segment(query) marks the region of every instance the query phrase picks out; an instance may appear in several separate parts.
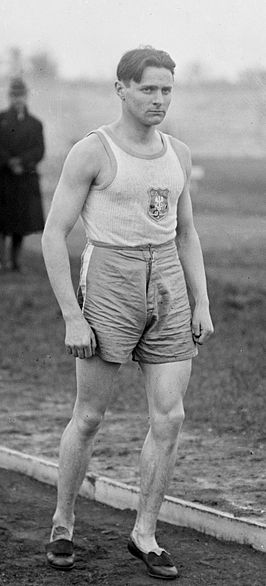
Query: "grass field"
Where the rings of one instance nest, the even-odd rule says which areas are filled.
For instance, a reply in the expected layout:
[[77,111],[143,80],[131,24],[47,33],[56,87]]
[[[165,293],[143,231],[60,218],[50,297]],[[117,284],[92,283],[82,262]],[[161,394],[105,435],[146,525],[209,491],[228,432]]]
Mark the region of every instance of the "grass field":
[[[210,503],[208,486],[231,491],[231,501],[237,493],[238,503],[262,504],[265,492],[265,294],[266,214],[265,210],[266,168],[261,147],[256,149],[257,157],[246,156],[254,152],[254,131],[247,132],[244,148],[237,149],[243,138],[241,123],[246,116],[246,128],[256,113],[254,96],[246,96],[232,129],[215,121],[214,110],[211,119],[213,126],[209,128],[210,144],[209,153],[205,148],[207,128],[201,136],[199,126],[188,128],[181,138],[191,137],[196,163],[204,165],[205,177],[198,191],[192,194],[196,223],[203,246],[215,335],[194,362],[193,374],[185,403],[187,417],[184,428],[185,437],[193,439],[183,446],[184,459],[177,474],[181,475],[177,495]],[[72,360],[64,352],[64,330],[61,316],[47,279],[42,259],[33,239],[24,254],[28,275],[22,277],[9,274],[1,277],[0,386],[3,409],[1,441],[17,448],[23,439],[25,449],[36,450],[32,437],[48,456],[54,453],[54,446],[70,413],[75,384]],[[41,94],[34,95],[36,109],[48,112],[48,153],[43,168],[44,207],[49,208],[52,193],[59,175],[65,153],[84,132],[84,128],[108,121],[116,109],[115,99],[106,87],[102,93],[92,92],[88,103],[88,88],[72,89],[72,93],[61,87],[56,94],[49,94],[49,88]],[[134,449],[138,455],[145,428],[142,417],[147,405],[138,366],[129,363],[120,372],[117,387],[116,400],[112,405],[109,420],[110,424],[99,438],[106,442],[102,450],[96,443],[96,451],[100,464],[106,468],[107,459],[112,475],[112,457],[132,464]],[[71,243],[73,283],[77,286],[82,237],[77,229]],[[201,124],[207,119],[206,102],[211,107],[218,95],[207,97],[202,95],[194,99],[193,126],[196,122],[196,105],[201,104]],[[228,146],[230,137],[236,139],[227,157],[222,157]],[[127,429],[126,414],[130,414],[135,427]],[[225,113],[228,97],[220,100],[220,110]],[[103,121],[103,113],[107,97],[112,101]],[[236,112],[240,97],[238,93],[230,113]],[[125,446],[125,435],[129,432],[132,449]],[[205,138],[201,145],[193,143],[193,136]],[[116,425],[116,437],[108,435]],[[220,139],[219,149],[213,148]],[[193,475],[188,471],[193,466]]]
[[[266,438],[264,431],[265,413],[264,407],[265,397],[265,326],[264,322],[265,310],[265,290],[259,288],[247,280],[246,286],[238,286],[237,280],[233,283],[224,279],[209,277],[208,282],[210,300],[215,328],[215,335],[208,345],[202,349],[199,356],[194,362],[194,371],[186,404],[190,425],[204,425],[207,419],[216,433],[222,433],[232,430],[252,436],[257,435],[258,442]],[[59,384],[67,391],[72,392],[73,378],[70,374],[72,369],[72,364],[68,357],[63,354],[63,326],[59,311],[47,280],[43,263],[38,254],[26,253],[26,264],[30,273],[30,279],[8,276],[1,278],[2,291],[1,314],[1,372],[7,374],[11,379],[27,382],[30,378],[55,389]],[[126,392],[126,402],[130,410],[142,410],[144,398],[139,396],[138,373],[135,369],[129,384],[127,373],[120,378],[117,408],[124,407],[124,398]],[[252,272],[256,269],[261,271],[263,259],[258,253],[256,267],[254,267],[254,251],[249,251],[250,257],[246,256],[241,266],[238,251],[230,256],[230,265],[235,267],[235,271],[243,271],[248,275],[250,261]],[[214,268],[219,272],[220,261],[219,253],[205,252],[205,257],[207,273]],[[79,270],[79,259],[73,256],[72,263],[73,283],[77,286]]]
[[[185,399],[186,419],[181,447],[181,455],[170,493],[179,496],[231,510],[234,506],[250,507],[253,512],[263,508],[265,489],[265,288],[265,260],[266,244],[265,217],[261,187],[257,191],[244,193],[237,189],[222,193],[202,185],[199,192],[193,195],[196,222],[203,245],[215,335],[195,361],[189,391]],[[10,275],[1,276],[2,297],[0,311],[1,326],[0,377],[2,409],[0,441],[12,447],[55,458],[61,432],[70,415],[75,386],[73,360],[64,353],[64,328],[58,307],[47,279],[42,259],[38,251],[39,238],[30,236],[24,262],[29,274],[23,277]],[[129,482],[138,481],[132,470],[136,466],[141,445],[147,428],[146,403],[142,379],[136,365],[129,363],[120,370],[115,397],[106,424],[96,443],[93,469]],[[79,271],[79,254],[83,239],[77,228],[70,240],[73,283],[77,286]],[[246,162],[242,173],[249,176]],[[216,178],[220,166],[216,162]]]

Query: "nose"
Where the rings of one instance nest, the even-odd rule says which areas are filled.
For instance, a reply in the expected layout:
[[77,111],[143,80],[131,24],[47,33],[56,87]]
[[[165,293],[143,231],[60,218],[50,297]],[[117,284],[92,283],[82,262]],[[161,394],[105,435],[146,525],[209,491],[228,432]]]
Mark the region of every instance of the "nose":
[[153,95],[153,103],[154,105],[158,105],[162,104],[163,100],[163,96],[162,91],[158,89]]

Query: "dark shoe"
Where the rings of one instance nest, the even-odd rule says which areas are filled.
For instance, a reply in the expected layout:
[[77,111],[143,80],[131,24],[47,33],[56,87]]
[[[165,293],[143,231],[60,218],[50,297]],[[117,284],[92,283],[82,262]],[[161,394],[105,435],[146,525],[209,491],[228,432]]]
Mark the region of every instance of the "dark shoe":
[[[45,546],[46,556],[48,563],[54,568],[61,570],[71,570],[74,565],[75,558],[73,541],[68,539],[60,538],[50,542]],[[53,537],[55,537],[55,534],[69,534],[68,530],[63,527],[56,527],[53,533]]]
[[128,544],[128,549],[131,554],[135,557],[143,561],[148,569],[148,574],[154,578],[169,579],[175,579],[178,577],[178,573],[177,569],[174,565],[172,560],[169,554],[164,550],[159,555],[154,552],[145,553],[140,550],[136,545],[130,537]]

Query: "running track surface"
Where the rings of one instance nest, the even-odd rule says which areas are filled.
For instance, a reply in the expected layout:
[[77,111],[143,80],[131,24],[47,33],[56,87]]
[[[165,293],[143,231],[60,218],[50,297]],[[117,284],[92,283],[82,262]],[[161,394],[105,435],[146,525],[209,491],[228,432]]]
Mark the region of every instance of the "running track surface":
[[[0,532],[1,542],[0,565],[0,584],[14,586],[84,586],[88,585],[119,586],[143,586],[165,584],[170,582],[153,579],[147,575],[144,564],[130,556],[127,550],[127,541],[136,514],[130,510],[120,511],[99,503],[80,498],[77,503],[75,540],[76,550],[76,566],[71,572],[59,572],[47,566],[44,551],[44,545],[49,538],[51,517],[55,506],[56,493],[54,488],[14,472],[0,469]],[[159,522],[157,536],[159,543],[170,551],[180,572],[180,578],[172,583],[181,586],[266,586],[266,554],[254,551],[250,547],[229,543],[223,543],[194,531],[173,526]]]

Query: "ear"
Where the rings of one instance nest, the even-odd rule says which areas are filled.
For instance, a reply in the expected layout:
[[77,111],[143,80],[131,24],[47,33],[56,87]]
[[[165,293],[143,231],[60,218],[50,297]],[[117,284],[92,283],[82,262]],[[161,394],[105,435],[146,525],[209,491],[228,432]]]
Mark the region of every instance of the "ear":
[[125,92],[126,88],[122,81],[116,80],[115,85],[115,89],[117,94],[122,101],[126,100],[125,99]]

